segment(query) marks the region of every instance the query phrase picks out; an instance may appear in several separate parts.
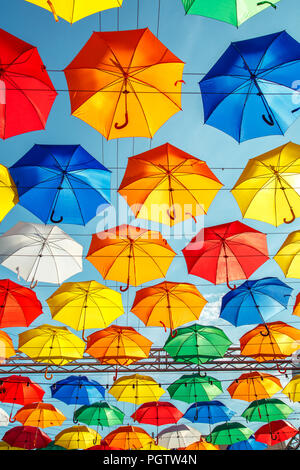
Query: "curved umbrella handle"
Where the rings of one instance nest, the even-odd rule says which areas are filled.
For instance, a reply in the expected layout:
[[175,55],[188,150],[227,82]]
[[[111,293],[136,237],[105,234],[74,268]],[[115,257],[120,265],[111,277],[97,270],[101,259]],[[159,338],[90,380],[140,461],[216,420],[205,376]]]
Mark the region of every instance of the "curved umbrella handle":
[[266,324],[264,325],[267,331],[267,333],[262,333],[264,332],[260,331],[260,334],[265,337],[270,336],[270,332],[268,327]]
[[167,333],[167,329],[165,324],[161,321],[158,323],[161,323],[163,325],[165,333],[166,331]]
[[47,376],[48,369],[48,365],[47,368],[46,368],[44,376],[46,380],[51,380],[53,378],[53,374],[51,372],[50,376]]
[[268,115],[268,119],[263,113],[262,117],[263,119],[266,123],[267,124],[270,126],[274,126],[274,122],[273,118],[269,113]]
[[113,377],[113,381],[117,380],[118,373],[117,366],[116,367],[116,372],[114,376]]
[[95,439],[93,439],[93,444],[96,445],[97,443],[97,439],[98,441],[97,435]]
[[177,336],[178,330],[174,330],[170,329],[170,334],[172,338],[175,338]]
[[281,370],[279,365],[280,364],[276,363],[276,366],[279,373],[284,375],[285,373],[286,375],[287,369],[285,368]]
[[30,289],[34,289],[37,285],[38,281],[36,280],[35,282],[33,278],[30,285]]
[[269,1],[260,1],[262,2],[258,2],[257,5],[258,6],[266,4],[268,4],[274,8],[275,9],[277,9],[277,6],[273,3]]
[[171,214],[169,209],[167,209],[167,214],[171,220],[175,220],[176,216],[175,210],[173,210],[173,214]]
[[115,128],[119,130],[120,129],[121,129],[125,128],[128,124],[129,123],[128,112],[125,112],[125,122],[121,125],[120,125],[117,123],[115,123]]
[[296,218],[295,214],[291,206],[290,209],[292,214],[292,218],[291,220],[287,220],[286,218],[283,219],[285,224],[291,224]]
[[74,424],[78,424],[79,421],[75,418],[75,415],[73,415],[73,422]]
[[120,287],[120,291],[122,292],[126,292],[129,288],[129,279],[128,277],[127,285],[125,287],[121,286]]
[[195,224],[197,224],[197,220],[195,216],[191,213],[189,212],[184,213],[187,215],[190,215],[193,220],[194,220]]
[[20,267],[18,266],[16,267],[17,279],[20,280]]
[[57,220],[54,219],[54,215],[55,209],[53,209],[53,210],[50,217],[51,222],[56,223],[54,224],[58,224],[62,222],[63,221],[63,217],[62,216]]
[[185,84],[187,83],[183,80],[177,80],[177,82],[176,80],[174,84],[176,87],[178,83],[182,83]]
[[235,290],[237,286],[235,284],[232,288],[229,284],[228,278],[226,281],[227,287],[231,290]]
[[86,344],[87,342],[87,338],[85,338],[84,333],[85,335],[85,331],[83,328],[82,333],[82,339]]
[[12,423],[14,423],[16,420],[15,416],[13,419],[12,416],[12,410],[9,417],[9,422]]
[[59,20],[59,19],[56,12],[54,7],[51,1],[52,0],[47,0],[47,2],[50,8],[56,22],[60,21]]

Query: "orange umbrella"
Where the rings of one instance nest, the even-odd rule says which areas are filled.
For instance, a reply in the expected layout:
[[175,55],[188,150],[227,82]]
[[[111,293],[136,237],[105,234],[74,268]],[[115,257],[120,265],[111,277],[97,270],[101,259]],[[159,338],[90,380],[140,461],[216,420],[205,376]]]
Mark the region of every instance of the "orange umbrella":
[[253,401],[271,397],[282,389],[282,386],[279,379],[267,373],[263,373],[256,371],[248,373],[242,374],[239,378],[232,382],[227,389],[233,399],[237,399],[246,401],[251,402]]
[[120,448],[124,450],[134,450],[139,449],[145,445],[154,442],[152,437],[143,429],[137,426],[122,426],[109,433],[105,438],[106,443],[110,446],[114,446]]
[[159,232],[149,230],[128,225],[121,225],[121,226],[109,229],[99,233],[93,234],[91,244],[86,258],[90,261],[101,274],[105,280],[106,279],[127,283],[126,289],[120,288],[121,292],[127,290],[130,285],[136,286],[154,279],[165,277],[168,269],[173,259],[176,254]]
[[52,405],[47,403],[39,402],[34,403],[30,403],[24,406],[16,412],[14,419],[20,422],[24,425],[34,426],[42,428],[53,426],[59,426],[65,421],[66,417],[56,408]]
[[181,109],[181,88],[184,63],[171,52],[153,35],[149,28],[135,30],[104,32],[94,32],[85,45],[69,65],[64,70],[69,89],[71,105],[71,113],[96,129],[109,140],[121,137],[152,137],[159,128],[173,115]]
[[298,293],[293,310],[293,315],[300,316],[300,293]]
[[118,191],[125,199],[137,218],[151,220],[172,226],[176,223],[206,213],[212,201],[219,190],[223,185],[208,167],[206,163],[167,143],[158,147],[128,159],[127,169]]
[[213,451],[220,450],[219,446],[218,445],[214,445],[205,441],[205,439],[199,439],[201,440],[194,443],[193,443],[186,447],[185,450],[204,450]]

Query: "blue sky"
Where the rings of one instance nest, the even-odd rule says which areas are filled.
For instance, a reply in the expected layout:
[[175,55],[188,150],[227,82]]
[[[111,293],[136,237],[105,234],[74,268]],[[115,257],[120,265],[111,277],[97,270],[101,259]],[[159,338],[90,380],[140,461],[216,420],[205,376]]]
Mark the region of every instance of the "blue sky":
[[[228,24],[201,17],[185,15],[181,0],[161,0],[160,7],[158,37],[171,51],[186,63],[184,72],[196,75],[186,75],[183,90],[196,94],[184,94],[182,98],[182,111],[173,116],[155,135],[151,143],[152,148],[168,142],[205,161],[224,185],[224,189],[218,193],[205,218],[200,219],[198,225],[210,226],[242,219],[238,205],[229,190],[233,186],[249,159],[290,141],[300,144],[300,119],[296,121],[284,136],[274,136],[256,139],[239,144],[229,136],[214,128],[203,124],[203,113],[198,81],[215,63],[231,42],[285,30],[300,42],[299,20],[300,16],[300,5],[298,0],[281,0],[276,10],[270,8],[246,22],[238,29]],[[95,31],[99,31],[99,15],[95,14],[72,25],[62,20],[56,23],[50,13],[22,0],[9,0],[2,9],[0,27],[12,34],[36,46],[47,69],[59,71],[49,73],[55,88],[60,91],[51,111],[45,130],[24,134],[0,142],[1,163],[9,167],[20,158],[35,144],[79,144],[112,171],[112,203],[121,212],[126,206],[121,198],[117,200],[116,189],[122,180],[128,157],[149,149],[149,139],[139,138],[107,141],[95,130],[70,114],[70,104],[65,77],[61,70],[65,68]],[[209,302],[198,321],[203,324],[212,324],[221,327],[235,344],[250,327],[236,328],[218,318],[220,297],[228,291],[225,285],[215,286],[202,279],[188,275],[181,251],[191,237],[177,239],[171,230],[170,244],[178,254],[168,271],[167,280],[195,283]],[[158,0],[140,0],[137,22],[137,0],[125,0],[119,12],[119,26],[121,30],[149,27],[156,35],[158,24]],[[136,289],[131,287],[123,296],[125,314],[114,323],[132,326],[153,341],[155,346],[163,346],[167,336],[163,329],[147,328],[129,311],[133,301]],[[268,234],[269,254],[274,255],[289,233],[300,228],[299,219],[289,226],[282,225],[277,228],[265,223],[245,219],[243,223]],[[96,231],[100,219],[96,217],[84,227],[61,224],[61,228],[82,244],[87,254],[92,232]],[[245,424],[244,420],[238,416],[246,407],[247,403],[231,399],[226,389],[231,381],[238,375],[230,372],[211,374],[223,381],[224,393],[217,398],[237,412],[237,420]],[[1,234],[20,221],[41,223],[36,217],[20,206],[16,206],[1,223]],[[63,427],[72,426],[72,407],[50,398],[50,384],[41,376],[33,376],[33,380],[41,383],[46,392],[44,400],[53,403],[68,417]],[[88,261],[84,260],[82,273],[68,279],[76,281],[94,279],[113,288],[119,289],[119,284],[112,281],[104,281],[96,270]],[[291,279],[287,282],[294,290],[288,311],[279,314],[271,320],[282,320],[298,328],[299,320],[291,315],[294,299],[299,290],[299,281]],[[284,275],[274,260],[270,260],[254,273],[252,280],[267,276],[276,276],[284,281]],[[102,31],[117,30],[117,9],[102,12],[101,19]],[[58,286],[40,285],[35,289],[42,305]],[[124,423],[132,423],[130,417],[135,406],[116,401],[107,393],[107,401],[120,407],[127,414]],[[49,310],[46,306],[43,313],[30,327],[46,323],[62,325],[52,320]],[[167,373],[162,375],[152,374],[162,386],[178,378],[179,374]],[[91,377],[103,384],[112,384],[112,375],[100,374]],[[0,265],[0,278],[9,278],[16,281],[16,275]],[[7,329],[17,348],[19,330]],[[46,431],[52,439],[59,430],[47,427]],[[195,428],[207,434],[208,426],[196,424]],[[297,412],[289,419],[294,425],[299,426]],[[181,402],[173,402],[183,412],[188,406]],[[251,423],[250,429],[257,430],[259,423]],[[288,378],[282,375],[282,386],[288,382]],[[63,375],[56,375],[51,383],[61,379]],[[99,433],[103,436],[112,429],[104,429]],[[10,411],[10,405],[2,404],[3,409]],[[150,432],[156,430],[150,426],[143,426]],[[294,409],[299,412],[299,404],[293,404]],[[161,399],[169,400],[167,392]],[[0,438],[7,429],[1,428]],[[277,397],[282,399],[286,397],[279,393]],[[157,225],[158,231],[166,229]],[[297,81],[300,77],[291,77]]]

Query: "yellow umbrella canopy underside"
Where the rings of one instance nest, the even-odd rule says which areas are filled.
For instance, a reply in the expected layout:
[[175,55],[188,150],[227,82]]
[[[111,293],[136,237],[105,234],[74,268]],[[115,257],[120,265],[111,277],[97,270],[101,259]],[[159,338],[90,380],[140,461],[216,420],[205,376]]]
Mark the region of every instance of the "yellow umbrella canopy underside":
[[117,401],[121,401],[128,402],[136,404],[142,404],[148,402],[154,401],[158,401],[159,399],[165,392],[159,385],[155,380],[148,376],[138,375],[140,374],[135,374],[130,376],[125,377],[121,377],[115,381],[111,388],[110,387],[109,393],[115,397]]
[[274,259],[280,267],[287,278],[300,278],[300,230],[298,230],[289,234],[285,241],[274,257]]

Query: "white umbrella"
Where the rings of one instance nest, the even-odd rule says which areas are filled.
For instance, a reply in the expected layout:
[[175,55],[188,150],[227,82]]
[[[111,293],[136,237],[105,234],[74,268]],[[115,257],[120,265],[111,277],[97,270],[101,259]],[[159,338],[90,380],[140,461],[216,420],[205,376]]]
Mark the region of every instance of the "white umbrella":
[[157,441],[158,445],[165,447],[169,449],[173,449],[184,448],[193,443],[199,441],[201,437],[201,433],[196,429],[184,424],[177,425],[171,426],[165,429],[159,433]]
[[2,409],[0,409],[0,426],[8,426],[9,422],[9,415]]
[[82,259],[83,247],[57,226],[20,222],[0,237],[0,264],[17,273],[22,278],[31,283],[32,288],[37,281],[56,284],[60,284],[70,277],[82,271]]

